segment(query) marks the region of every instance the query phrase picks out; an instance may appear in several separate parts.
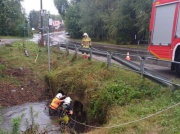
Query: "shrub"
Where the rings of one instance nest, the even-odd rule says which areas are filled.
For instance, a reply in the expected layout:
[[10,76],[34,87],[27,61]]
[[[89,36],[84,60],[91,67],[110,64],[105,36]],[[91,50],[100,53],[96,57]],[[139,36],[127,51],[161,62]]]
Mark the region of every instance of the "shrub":
[[[111,108],[112,105],[118,105],[122,106],[126,105],[130,103],[134,100],[139,100],[139,101],[144,98],[148,98],[150,99],[154,97],[159,93],[159,90],[154,85],[153,90],[150,86],[146,85],[146,82],[141,82],[140,80],[140,83],[135,87],[129,83],[122,82],[120,83],[108,83],[106,87],[102,89],[101,90],[98,94],[98,95],[93,97],[90,103],[89,114],[90,119],[94,122],[97,122],[101,124],[105,122],[106,122],[106,118],[108,109]],[[144,81],[143,79],[142,81]]]

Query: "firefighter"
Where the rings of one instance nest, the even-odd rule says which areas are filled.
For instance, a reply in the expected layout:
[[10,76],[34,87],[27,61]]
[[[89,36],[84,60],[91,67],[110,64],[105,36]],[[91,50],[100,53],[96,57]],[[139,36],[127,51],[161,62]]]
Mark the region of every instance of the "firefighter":
[[51,115],[55,115],[57,113],[58,115],[58,110],[59,106],[64,102],[63,98],[66,96],[64,96],[60,93],[58,93],[53,99],[50,105],[49,106],[49,114]]
[[67,112],[68,115],[73,115],[73,112],[71,104],[72,99],[70,97],[66,97],[64,100],[62,107],[63,111]]
[[70,97],[66,97],[64,100],[64,102],[61,106],[61,112],[59,120],[60,118],[59,122],[60,120],[60,125],[62,120],[63,121],[65,122],[65,124],[69,124],[71,128],[74,128],[74,124],[71,119],[71,117],[73,114],[73,109],[71,105],[71,103],[72,99]]
[[[84,32],[82,42],[82,47],[87,49],[91,47],[91,40],[86,32],[85,34]],[[86,56],[88,55],[84,55],[84,52],[82,52],[84,58],[88,57]],[[87,54],[89,53],[85,53]]]

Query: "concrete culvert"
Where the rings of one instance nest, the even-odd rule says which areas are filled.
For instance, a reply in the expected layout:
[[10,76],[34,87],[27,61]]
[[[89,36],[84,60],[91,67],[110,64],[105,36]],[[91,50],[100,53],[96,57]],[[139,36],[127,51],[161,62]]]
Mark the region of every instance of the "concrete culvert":
[[74,110],[73,118],[76,122],[77,121],[76,123],[75,121],[75,129],[77,133],[82,133],[86,131],[86,126],[84,125],[79,124],[78,122],[82,123],[85,124],[87,123],[87,118],[86,113],[84,109],[84,107],[82,103],[78,101],[74,101],[73,106],[73,112]]

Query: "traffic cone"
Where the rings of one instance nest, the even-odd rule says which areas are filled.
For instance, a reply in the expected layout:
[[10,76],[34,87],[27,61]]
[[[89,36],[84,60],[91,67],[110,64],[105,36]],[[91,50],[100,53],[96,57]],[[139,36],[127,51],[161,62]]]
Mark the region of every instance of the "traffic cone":
[[89,55],[85,54],[85,58],[88,58],[88,56]]
[[126,60],[130,60],[129,52],[127,52]]
[[84,58],[87,56],[83,53],[82,56]]
[[83,58],[86,58],[84,59],[88,58],[87,54],[85,52],[83,55]]

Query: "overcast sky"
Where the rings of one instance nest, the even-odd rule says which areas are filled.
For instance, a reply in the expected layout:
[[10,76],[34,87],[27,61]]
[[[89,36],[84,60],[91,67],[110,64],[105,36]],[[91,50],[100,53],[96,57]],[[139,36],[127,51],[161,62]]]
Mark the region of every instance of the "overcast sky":
[[[33,10],[39,11],[40,9],[40,0],[24,0],[24,2],[22,2],[22,5],[25,9],[27,14],[29,14],[30,11]],[[54,5],[54,0],[42,0],[43,5],[43,9],[48,10],[46,11],[50,11],[50,14],[56,14],[57,16],[58,12],[55,6]]]

